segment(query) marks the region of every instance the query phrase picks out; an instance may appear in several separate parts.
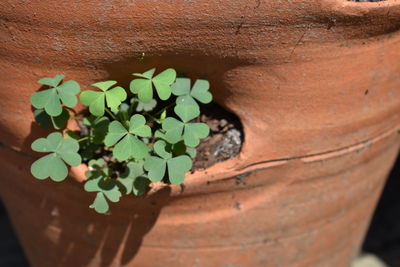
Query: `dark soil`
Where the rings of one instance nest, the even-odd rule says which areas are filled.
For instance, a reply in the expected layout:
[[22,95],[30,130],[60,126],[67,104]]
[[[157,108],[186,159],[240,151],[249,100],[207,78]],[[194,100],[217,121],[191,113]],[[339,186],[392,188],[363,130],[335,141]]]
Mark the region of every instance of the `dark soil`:
[[200,144],[197,148],[197,155],[193,163],[193,170],[204,169],[213,165],[218,162],[230,159],[239,154],[243,141],[244,137],[241,123],[237,116],[227,111],[218,105],[213,103],[201,107],[202,114],[197,121],[206,123],[210,128],[210,136],[202,140]]

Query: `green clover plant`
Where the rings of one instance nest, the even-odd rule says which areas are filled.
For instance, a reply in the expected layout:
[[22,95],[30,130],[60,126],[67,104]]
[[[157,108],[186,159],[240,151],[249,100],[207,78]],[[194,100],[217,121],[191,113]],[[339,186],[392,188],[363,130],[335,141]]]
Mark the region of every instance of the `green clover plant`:
[[48,78],[40,79],[38,83],[52,88],[43,90],[36,93],[31,96],[30,101],[33,106],[38,109],[44,109],[48,115],[54,117],[58,116],[62,113],[63,109],[61,103],[70,108],[74,107],[78,102],[76,95],[80,92],[80,88],[79,84],[75,81],[71,80],[60,84],[65,76],[63,75],[58,75],[53,78]]
[[61,181],[65,179],[68,174],[68,170],[65,162],[71,166],[78,166],[81,162],[81,156],[77,153],[79,149],[79,145],[76,140],[69,138],[63,139],[61,132],[53,132],[46,137],[48,138],[40,138],[34,141],[31,146],[32,150],[39,152],[50,153],[42,157],[34,162],[31,167],[31,172],[33,176],[39,179],[45,179],[49,177],[55,181]]
[[103,116],[106,109],[105,105],[105,101],[107,102],[107,106],[115,113],[118,109],[119,105],[125,100],[127,96],[126,91],[122,87],[118,86],[110,90],[111,87],[117,83],[116,81],[107,81],[103,82],[98,82],[91,85],[98,88],[102,91],[94,91],[90,90],[82,92],[80,96],[81,101],[83,105],[89,106],[89,110],[93,115],[98,116]]
[[160,99],[163,100],[167,100],[170,96],[172,91],[171,86],[174,82],[176,78],[176,71],[170,68],[153,77],[156,69],[154,68],[143,73],[133,73],[134,76],[140,77],[139,79],[135,79],[131,81],[130,85],[130,89],[132,93],[137,94],[140,101],[144,103],[150,102],[153,98],[153,86],[154,86]]
[[[86,90],[80,93],[80,100],[83,105],[88,107],[88,111],[78,112],[72,109],[78,104],[79,84],[73,80],[62,82],[64,75],[41,79],[37,82],[47,87],[32,95],[30,99],[34,112],[35,121],[46,130],[55,129],[45,138],[39,138],[32,143],[32,150],[46,154],[34,162],[31,167],[31,174],[38,179],[50,178],[55,181],[63,181],[68,175],[68,166],[77,166],[83,163],[88,166],[84,191],[95,193],[93,202],[89,207],[100,213],[107,213],[109,209],[109,202],[118,202],[123,195],[132,195],[139,196],[145,194],[153,182],[161,182],[182,185],[186,173],[192,169],[192,162],[196,156],[196,148],[202,139],[209,135],[210,130],[207,124],[194,121],[200,114],[200,105],[212,102],[212,96],[209,90],[210,85],[207,80],[197,79],[192,87],[190,78],[177,77],[176,71],[170,68],[156,74],[156,68],[140,73],[133,73],[134,78],[130,83],[130,95],[122,86],[117,86],[117,81],[105,81],[91,84],[99,90]],[[71,120],[80,127],[78,131],[69,130]]]

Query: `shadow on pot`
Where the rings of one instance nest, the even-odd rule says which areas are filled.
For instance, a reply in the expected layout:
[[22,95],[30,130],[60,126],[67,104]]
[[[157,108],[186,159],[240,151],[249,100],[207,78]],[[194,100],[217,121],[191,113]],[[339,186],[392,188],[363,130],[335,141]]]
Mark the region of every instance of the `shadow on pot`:
[[[8,204],[6,208],[13,211],[13,226],[20,235],[25,253],[30,263],[41,263],[41,266],[74,266],[78,263],[83,266],[109,266],[129,263],[134,258],[142,244],[145,235],[152,229],[158,218],[163,207],[170,202],[171,187],[165,187],[147,196],[137,197],[131,195],[123,197],[119,203],[111,206],[112,213],[108,216],[98,214],[88,207],[95,197],[95,193],[90,194],[84,191],[83,185],[71,176],[61,183],[57,183],[49,179],[41,181],[31,177],[28,170],[35,157],[29,154],[21,153],[5,147],[0,150],[5,162],[20,162],[16,165],[5,164],[4,175],[11,177],[10,173],[18,173],[15,186],[16,191],[3,192]],[[20,204],[24,207],[23,211],[15,207],[14,203]],[[3,186],[10,188],[5,179]],[[0,239],[0,246],[7,239]],[[1,253],[12,254],[5,249]],[[12,263],[12,259],[3,258]]]
[[[63,198],[50,201],[45,198],[41,199],[43,204],[41,209],[50,210],[50,216],[47,217],[47,223],[43,225],[41,231],[46,237],[47,245],[38,247],[46,248],[57,253],[49,257],[49,266],[57,262],[61,266],[74,266],[78,263],[83,266],[91,266],[92,263],[96,266],[106,266],[123,265],[129,262],[134,258],[140,247],[144,237],[152,228],[156,222],[162,208],[169,203],[170,188],[166,187],[155,194],[147,197],[138,197],[128,196],[116,205],[112,205],[112,212],[109,216],[96,214],[80,201],[72,207],[66,209],[66,203],[63,205],[57,205],[57,201],[64,202]],[[30,251],[29,257],[39,257],[46,258],[47,251]],[[64,209],[58,209],[59,206],[64,207]],[[83,191],[82,194],[89,195]],[[76,186],[76,182],[72,181]]]
[[186,51],[186,52],[177,56],[178,52],[174,53],[167,53],[152,55],[143,54],[135,57],[129,56],[114,62],[103,62],[99,68],[105,70],[108,76],[101,79],[106,80],[115,80],[129,92],[129,87],[130,81],[135,78],[131,73],[140,73],[153,68],[158,72],[168,68],[174,68],[177,72],[179,76],[186,76],[192,79],[192,83],[199,78],[205,78],[210,82],[211,86],[210,90],[212,93],[216,102],[225,108],[230,108],[225,104],[228,102],[233,90],[231,90],[228,84],[224,83],[224,77],[230,70],[240,66],[252,65],[252,60],[244,60],[233,57],[229,57],[222,58],[210,55],[206,56],[193,50],[193,55]]

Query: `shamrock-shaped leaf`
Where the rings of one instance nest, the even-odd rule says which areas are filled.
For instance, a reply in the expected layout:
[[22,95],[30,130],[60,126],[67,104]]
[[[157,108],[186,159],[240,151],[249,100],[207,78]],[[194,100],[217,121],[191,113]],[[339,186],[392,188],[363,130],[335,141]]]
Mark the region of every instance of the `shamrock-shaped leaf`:
[[45,179],[49,177],[55,181],[62,181],[67,177],[68,171],[67,167],[65,163],[69,164],[71,166],[78,166],[81,162],[81,156],[77,153],[79,149],[79,145],[77,141],[71,138],[63,139],[62,134],[58,132],[55,132],[48,135],[47,138],[40,138],[34,141],[31,146],[32,150],[39,152],[53,152],[35,161],[31,167],[31,172],[33,176],[39,179]]
[[120,192],[117,184],[113,179],[105,178],[100,176],[89,180],[85,183],[84,187],[85,191],[90,192],[98,192],[94,201],[89,207],[95,209],[99,213],[106,213],[109,208],[106,198],[112,202],[118,202],[121,196],[121,192]]
[[64,78],[66,76],[62,75],[57,75],[53,78],[49,78],[51,77],[45,78],[41,78],[43,79],[38,80],[38,83],[52,87],[57,87]]
[[196,159],[195,158],[197,154],[197,152],[195,148],[191,147],[186,147],[186,154],[189,155],[192,159]]
[[149,126],[145,124],[146,122],[145,117],[138,114],[136,114],[131,117],[129,124],[129,131],[118,121],[114,121],[109,124],[108,132],[105,138],[104,142],[106,146],[111,146],[115,145],[113,153],[117,160],[122,161],[126,160],[132,157],[136,159],[141,159],[146,157],[149,150],[147,146],[141,141],[136,136],[145,137],[151,137],[151,130]]
[[107,199],[112,202],[118,202],[121,196],[117,182],[114,180],[109,178],[109,170],[106,165],[105,160],[101,159],[89,161],[89,171],[86,172],[86,176],[89,177],[84,186],[85,191],[90,192],[98,192],[94,201],[90,206],[90,208],[94,208],[98,213],[104,213],[108,211],[109,207]]
[[201,138],[207,137],[209,133],[209,127],[204,123],[191,123],[183,122],[171,117],[167,117],[162,124],[162,128],[165,132],[165,140],[172,144],[174,144],[182,140],[183,135],[184,145],[191,147],[196,147],[199,143]]
[[89,106],[90,113],[96,116],[103,116],[105,108],[105,101],[108,107],[114,112],[118,112],[118,107],[127,97],[126,91],[122,87],[118,86],[111,89],[110,88],[118,82],[114,81],[105,81],[103,82],[99,82],[91,85],[98,88],[102,91],[94,91],[90,90],[82,92],[80,96],[81,101],[84,105]]
[[70,117],[69,113],[66,109],[62,109],[62,113],[59,115],[55,117],[48,115],[44,109],[38,109],[34,111],[35,122],[36,121],[42,128],[46,129],[50,129],[50,125],[53,125],[54,129],[59,129],[64,128],[66,124]]
[[126,170],[117,180],[120,182],[123,188],[123,193],[128,194],[132,193],[137,196],[144,194],[150,182],[150,180],[149,179],[145,177],[145,173],[143,169],[143,162],[129,162],[127,165]]
[[84,125],[90,127],[90,136],[93,143],[97,144],[101,144],[106,136],[108,127],[110,122],[108,118],[103,116],[104,117],[100,117],[90,116],[83,120]]
[[169,181],[173,184],[180,184],[183,182],[186,172],[190,170],[192,166],[192,161],[188,156],[184,155],[173,157],[171,152],[166,151],[166,143],[162,140],[158,140],[154,145],[154,151],[158,156],[150,156],[145,159],[144,169],[148,171],[148,176],[151,181],[156,182],[161,181],[165,174],[166,170],[168,171],[168,175]]
[[140,101],[144,103],[150,102],[153,97],[153,86],[154,86],[160,99],[162,100],[166,100],[170,97],[171,93],[171,86],[176,78],[176,71],[170,68],[165,70],[157,75],[153,77],[155,72],[155,68],[154,68],[143,73],[133,73],[134,76],[140,77],[139,79],[135,79],[131,81],[130,85],[130,89],[132,93],[137,94]]
[[201,103],[206,104],[212,102],[212,96],[209,90],[210,86],[208,81],[203,79],[197,79],[193,86],[191,90],[190,88],[191,82],[189,78],[177,78],[175,82],[172,86],[172,93],[178,97],[177,102],[178,106],[180,104],[197,105],[195,99]]
[[37,92],[31,96],[30,101],[33,106],[38,109],[44,109],[48,115],[55,117],[60,115],[63,109],[62,108],[61,103],[68,107],[74,107],[78,101],[76,96],[80,91],[80,86],[76,81],[70,80],[60,84],[61,80],[64,78],[64,75],[58,75],[53,78],[45,78],[38,81],[38,83],[52,87],[52,88],[44,90]]
[[212,100],[212,95],[209,91],[210,85],[208,81],[203,79],[198,79],[194,84],[191,90],[190,95],[198,101],[204,104],[207,104],[211,102]]
[[85,191],[90,192],[103,192],[111,202],[118,202],[121,196],[121,192],[120,192],[116,182],[115,180],[105,177],[100,176],[95,178],[87,180],[84,186]]
[[95,209],[95,211],[102,214],[106,213],[109,209],[109,206],[107,201],[103,192],[98,192],[96,195],[94,202],[88,207]]
[[199,116],[200,114],[200,110],[198,105],[197,104],[195,105],[177,104],[174,109],[175,112],[180,118],[183,122],[187,122]]

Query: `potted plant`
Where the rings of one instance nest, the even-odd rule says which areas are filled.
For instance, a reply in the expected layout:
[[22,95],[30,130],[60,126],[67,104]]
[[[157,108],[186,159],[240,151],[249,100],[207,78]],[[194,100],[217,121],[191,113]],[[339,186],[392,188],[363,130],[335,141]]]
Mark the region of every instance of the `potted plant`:
[[[398,152],[400,115],[399,37],[396,33],[400,9],[398,1],[356,2],[340,0],[305,1],[203,1],[141,1],[137,2],[59,1],[22,2],[2,1],[0,7],[2,20],[0,43],[2,79],[0,94],[1,104],[0,122],[2,186],[0,193],[29,260],[34,266],[111,266],[125,265],[150,266],[218,266],[225,265],[266,266],[347,266],[357,253],[386,177]],[[239,155],[186,176],[183,186],[157,183],[143,196],[125,198],[111,208],[112,216],[100,215],[86,207],[94,200],[76,181],[86,180],[83,168],[74,169],[64,183],[32,179],[29,166],[39,158],[30,149],[32,141],[49,134],[34,123],[29,97],[38,90],[36,79],[61,73],[85,85],[106,80],[115,80],[124,88],[129,88],[132,71],[143,72],[153,67],[160,69],[171,68],[194,79],[202,77],[210,82],[214,101],[238,116],[243,124],[244,142]]]
[[[192,169],[192,160],[196,158],[196,148],[202,139],[209,135],[210,129],[206,123],[200,122],[200,104],[209,104],[212,99],[207,80],[199,79],[191,86],[191,78],[181,77],[176,78],[176,71],[170,68],[156,75],[154,68],[142,73],[133,73],[139,78],[131,80],[130,89],[134,96],[128,96],[124,88],[116,85],[117,81],[105,81],[91,84],[99,90],[87,90],[80,94],[80,101],[89,108],[87,114],[79,114],[73,109],[78,103],[77,95],[80,91],[80,85],[72,80],[62,82],[64,75],[58,75],[53,78],[42,78],[38,82],[47,88],[33,94],[30,99],[33,106],[36,122],[46,129],[52,128],[56,130],[46,137],[35,140],[31,146],[32,150],[47,154],[34,162],[31,167],[32,176],[42,180],[48,178],[57,182],[63,181],[68,175],[67,165],[75,167],[83,164],[82,168],[89,167],[85,174],[85,190],[89,192],[97,192],[95,200],[90,207],[99,213],[105,213],[110,209],[107,201],[118,202],[122,194],[143,195],[150,183],[163,182],[179,185],[183,183],[186,172]],[[65,128],[70,117],[70,111],[74,114],[72,120],[81,127],[77,132]],[[67,137],[63,138],[60,128],[65,130]],[[155,88],[157,97],[152,93]],[[171,100],[171,96],[175,96],[176,100]],[[166,103],[160,107],[159,102]]]

